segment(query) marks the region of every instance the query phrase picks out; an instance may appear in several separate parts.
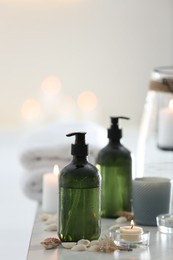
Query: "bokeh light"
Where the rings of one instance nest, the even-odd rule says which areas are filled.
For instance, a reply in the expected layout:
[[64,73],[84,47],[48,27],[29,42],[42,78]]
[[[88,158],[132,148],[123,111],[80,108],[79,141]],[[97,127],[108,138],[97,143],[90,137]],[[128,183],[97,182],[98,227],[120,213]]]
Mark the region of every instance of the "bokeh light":
[[22,105],[21,109],[21,113],[24,119],[29,120],[35,119],[36,118],[40,115],[41,111],[41,106],[39,102],[35,99],[32,98],[30,99],[25,100],[23,104]]
[[173,109],[173,100],[172,98],[169,102],[169,108],[172,109]]
[[93,92],[89,91],[85,91],[83,92],[78,96],[77,103],[80,109],[87,112],[93,111],[96,108],[98,101],[97,97]]
[[61,84],[59,78],[54,76],[50,76],[46,78],[45,78],[42,83],[41,86],[41,88],[45,94],[50,95],[54,95],[58,93],[59,93],[59,92],[61,88]]

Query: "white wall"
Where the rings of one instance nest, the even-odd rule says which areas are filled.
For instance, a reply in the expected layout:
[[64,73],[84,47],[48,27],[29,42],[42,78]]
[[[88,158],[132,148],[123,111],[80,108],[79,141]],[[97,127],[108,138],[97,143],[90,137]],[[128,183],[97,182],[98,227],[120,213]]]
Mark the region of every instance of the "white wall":
[[119,114],[131,117],[131,123],[139,123],[151,70],[156,66],[165,65],[171,65],[173,61],[173,0],[167,0],[69,0],[45,1],[0,0],[0,86],[1,93],[0,98],[0,121],[1,127],[20,127],[20,109],[23,101],[30,97],[39,98],[39,89],[44,78],[51,75],[58,76],[62,84],[62,93],[72,97],[76,100],[80,92],[86,90],[92,90],[98,97],[98,107],[100,114],[95,120],[108,126],[110,116]]

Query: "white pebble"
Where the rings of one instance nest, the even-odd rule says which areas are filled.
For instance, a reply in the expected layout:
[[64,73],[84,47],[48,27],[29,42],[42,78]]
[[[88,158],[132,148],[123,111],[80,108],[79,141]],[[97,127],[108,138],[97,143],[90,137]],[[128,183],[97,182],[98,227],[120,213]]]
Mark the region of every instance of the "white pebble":
[[73,248],[76,244],[75,242],[63,242],[61,243],[64,248],[69,249]]
[[86,247],[90,245],[90,241],[86,239],[81,239],[76,243],[80,245],[85,245]]
[[93,240],[90,242],[90,246],[97,245],[99,244],[99,240]]
[[78,244],[74,246],[73,246],[71,250],[76,251],[86,251],[86,246],[82,244]]
[[96,252],[100,250],[99,246],[95,244],[96,245],[93,245],[87,248],[87,252],[88,251]]
[[57,231],[57,224],[51,224],[47,226],[44,230],[47,231]]

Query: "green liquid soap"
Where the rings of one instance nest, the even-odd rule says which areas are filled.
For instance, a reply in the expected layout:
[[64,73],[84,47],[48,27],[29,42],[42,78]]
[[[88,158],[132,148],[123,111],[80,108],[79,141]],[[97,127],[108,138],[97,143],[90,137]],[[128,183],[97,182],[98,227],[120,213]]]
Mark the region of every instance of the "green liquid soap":
[[116,117],[112,118],[112,125],[110,129],[108,129],[108,135],[109,141],[107,145],[98,153],[97,163],[96,167],[97,167],[101,174],[102,181],[101,198],[101,217],[116,218],[120,216],[122,212],[127,211],[131,212],[132,180],[132,159],[131,154],[128,149],[125,148],[120,142],[121,135],[121,131],[117,126],[119,118],[125,118],[123,117]]
[[98,202],[99,200],[99,188],[98,187],[94,188],[77,189],[65,188],[60,188],[61,205],[65,205],[60,212],[60,218],[61,220],[59,230],[59,234],[61,241],[77,241],[83,238],[87,239],[92,240],[98,239],[100,232],[100,215]]

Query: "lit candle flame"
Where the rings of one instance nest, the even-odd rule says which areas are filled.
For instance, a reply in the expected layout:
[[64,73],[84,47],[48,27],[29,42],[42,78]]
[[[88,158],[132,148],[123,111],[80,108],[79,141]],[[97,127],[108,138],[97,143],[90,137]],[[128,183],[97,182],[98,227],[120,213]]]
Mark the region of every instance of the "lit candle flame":
[[173,109],[173,100],[172,98],[169,102],[169,108],[172,109]]
[[131,221],[131,229],[133,229],[134,225],[134,221],[132,219]]
[[59,166],[58,165],[54,165],[53,172],[54,175],[58,176],[59,174]]

